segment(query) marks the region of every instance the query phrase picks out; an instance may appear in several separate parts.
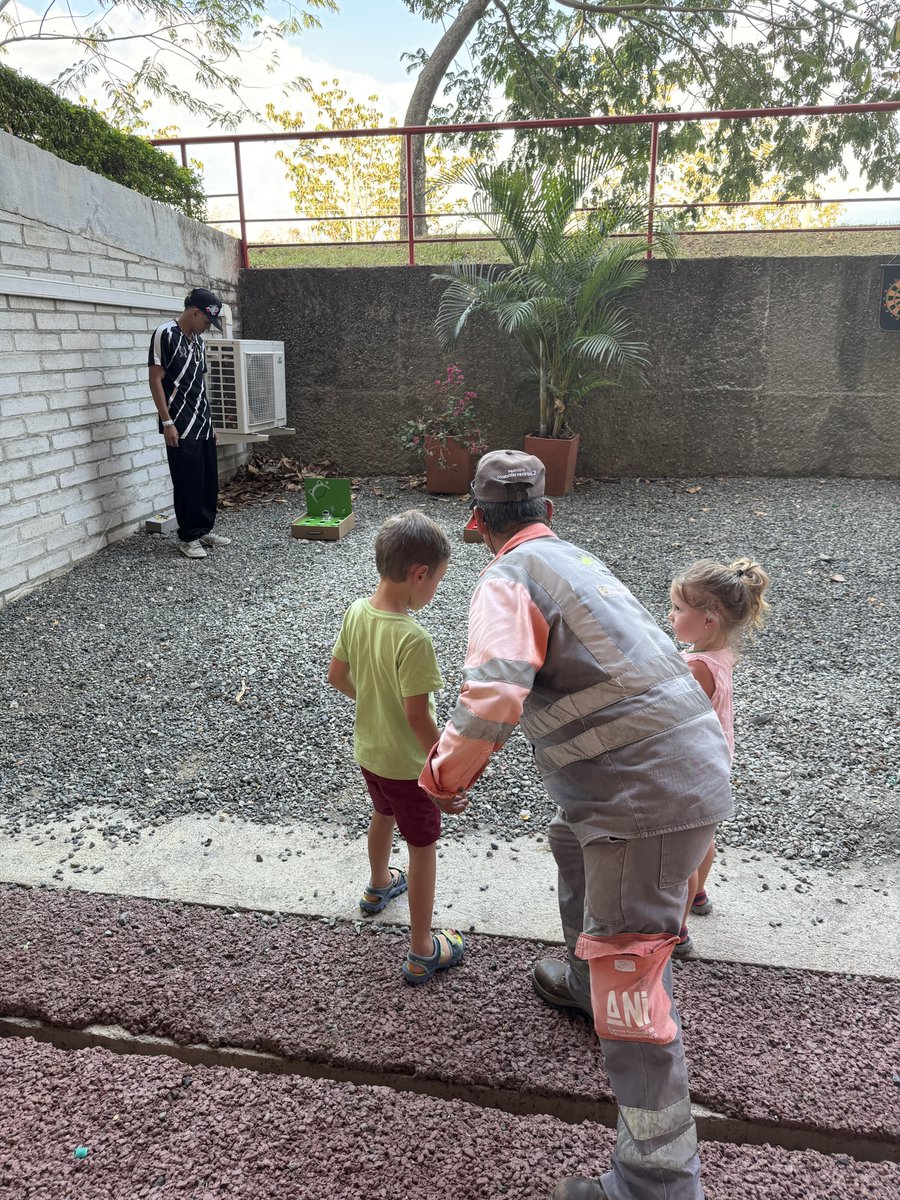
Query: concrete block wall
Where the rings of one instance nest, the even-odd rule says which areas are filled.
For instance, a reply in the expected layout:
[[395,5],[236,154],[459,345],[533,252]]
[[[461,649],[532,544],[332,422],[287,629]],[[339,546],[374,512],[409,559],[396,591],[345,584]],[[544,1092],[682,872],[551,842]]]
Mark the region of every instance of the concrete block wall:
[[[634,312],[637,334],[650,348],[644,382],[596,393],[572,413],[571,426],[581,434],[578,473],[585,476],[805,475],[900,478],[900,422],[897,418],[899,333],[880,331],[881,258],[853,257],[684,259],[673,272],[665,262],[653,262],[647,279],[625,303]],[[536,385],[516,344],[487,319],[476,320],[449,355],[441,353],[432,326],[443,289],[433,266],[385,268],[269,268],[243,272],[239,283],[244,336],[279,339],[285,343],[288,424],[303,432],[293,441],[279,441],[279,451],[311,461],[331,460],[347,474],[387,474],[415,468],[415,462],[398,442],[398,428],[418,412],[447,363],[458,363],[478,397],[478,419],[489,447],[522,446],[522,437],[535,431],[538,415]]]
[[[235,305],[239,262],[237,242],[150,200],[0,132],[0,606],[114,540],[134,532],[148,515],[172,505],[165,454],[147,384],[147,354],[151,333],[158,323],[180,312],[185,294],[194,285],[212,286],[227,304]],[[220,450],[220,469],[225,476],[247,457],[243,445]]]

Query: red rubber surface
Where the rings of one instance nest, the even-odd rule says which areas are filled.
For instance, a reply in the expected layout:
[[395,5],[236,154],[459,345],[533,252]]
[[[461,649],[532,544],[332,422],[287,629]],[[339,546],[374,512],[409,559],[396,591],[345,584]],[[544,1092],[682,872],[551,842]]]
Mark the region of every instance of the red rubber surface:
[[[170,1059],[125,1057],[100,1049],[66,1052],[24,1038],[0,1041],[0,1200],[306,1200],[491,1200],[508,1195],[519,1200],[545,1200],[560,1176],[596,1173],[605,1168],[612,1145],[612,1132],[594,1124],[568,1125],[550,1116],[516,1117],[462,1103],[397,1093],[391,1090],[218,1068],[186,1068]],[[900,1195],[900,1166],[837,1160],[814,1152],[704,1143],[701,1148],[706,1200],[896,1200]],[[89,1148],[88,1158],[78,1163],[72,1155],[79,1144]]]
[[[547,1009],[530,990],[529,968],[546,950],[525,941],[472,936],[464,962],[421,988],[410,988],[399,977],[405,944],[401,936],[295,917],[264,925],[258,915],[62,891],[4,886],[0,888],[0,1015],[30,1017],[77,1028],[94,1022],[120,1024],[131,1032],[259,1050],[353,1069],[419,1075],[456,1084],[476,1084],[545,1096],[610,1099],[599,1046],[585,1021]],[[900,1089],[891,1076],[900,1072],[900,984],[767,968],[691,963],[676,970],[676,988],[685,1021],[693,1100],[721,1113],[750,1120],[891,1141],[900,1137]]]

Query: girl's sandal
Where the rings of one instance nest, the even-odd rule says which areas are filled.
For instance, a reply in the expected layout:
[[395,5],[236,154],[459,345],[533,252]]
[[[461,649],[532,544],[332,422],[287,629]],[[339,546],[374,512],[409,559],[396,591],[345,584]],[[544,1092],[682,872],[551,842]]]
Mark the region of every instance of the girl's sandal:
[[[465,948],[465,940],[462,934],[453,929],[441,929],[438,934],[432,934],[434,951],[431,956],[419,955],[410,950],[402,969],[406,982],[415,985],[426,983],[440,970],[445,970],[457,964],[462,958]],[[442,961],[442,954],[446,952],[440,939],[444,939],[450,955]]]
[[407,891],[407,880],[404,872],[398,868],[390,867],[391,881],[388,885],[381,887],[367,886],[362,897],[359,902],[359,907],[364,914],[373,915],[382,911],[391,899]]

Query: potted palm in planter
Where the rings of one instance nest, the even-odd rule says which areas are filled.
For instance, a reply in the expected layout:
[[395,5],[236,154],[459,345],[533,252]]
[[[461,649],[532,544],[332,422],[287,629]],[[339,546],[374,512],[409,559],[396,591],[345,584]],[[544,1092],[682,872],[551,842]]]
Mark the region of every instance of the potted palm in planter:
[[401,426],[399,436],[400,445],[413,452],[424,464],[428,493],[463,494],[468,491],[478,457],[485,451],[481,431],[476,424],[475,408],[477,393],[466,387],[464,375],[458,365],[447,366],[444,378],[434,380],[434,393],[420,415]]
[[[630,316],[621,305],[623,295],[637,286],[646,276],[645,244],[640,231],[646,227],[646,208],[616,199],[585,213],[584,208],[621,170],[621,164],[602,155],[537,170],[481,164],[466,167],[457,180],[474,188],[474,213],[502,245],[512,265],[453,264],[448,273],[435,276],[446,283],[434,325],[442,348],[452,347],[475,313],[485,313],[518,342],[526,356],[537,391],[539,424],[524,446],[546,464],[548,495],[562,495],[571,489],[580,437],[568,423],[573,409],[590,395],[640,373],[648,347],[634,337]],[[674,256],[674,240],[664,228],[654,245],[669,258]]]

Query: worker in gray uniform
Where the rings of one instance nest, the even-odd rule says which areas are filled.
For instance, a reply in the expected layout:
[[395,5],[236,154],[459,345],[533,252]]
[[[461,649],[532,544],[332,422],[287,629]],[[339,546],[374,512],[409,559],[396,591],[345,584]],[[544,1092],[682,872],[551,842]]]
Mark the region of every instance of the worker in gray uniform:
[[716,823],[732,814],[728,746],[708,700],[673,645],[627,588],[593,555],[559,538],[551,531],[552,503],[544,498],[544,469],[540,460],[517,451],[497,451],[481,457],[472,486],[475,522],[493,556],[471,599],[466,662],[459,700],[419,779],[445,812],[460,812],[468,802],[466,793],[518,722],[534,750],[535,762],[558,809],[548,836],[559,872],[559,904],[569,961],[543,959],[533,968],[532,985],[547,1004],[592,1016],[619,1108],[617,1143],[610,1167],[601,1177],[560,1180],[552,1196],[559,1200],[703,1200],[680,1023],[672,992],[671,952],[681,927],[690,876],[707,851]]

